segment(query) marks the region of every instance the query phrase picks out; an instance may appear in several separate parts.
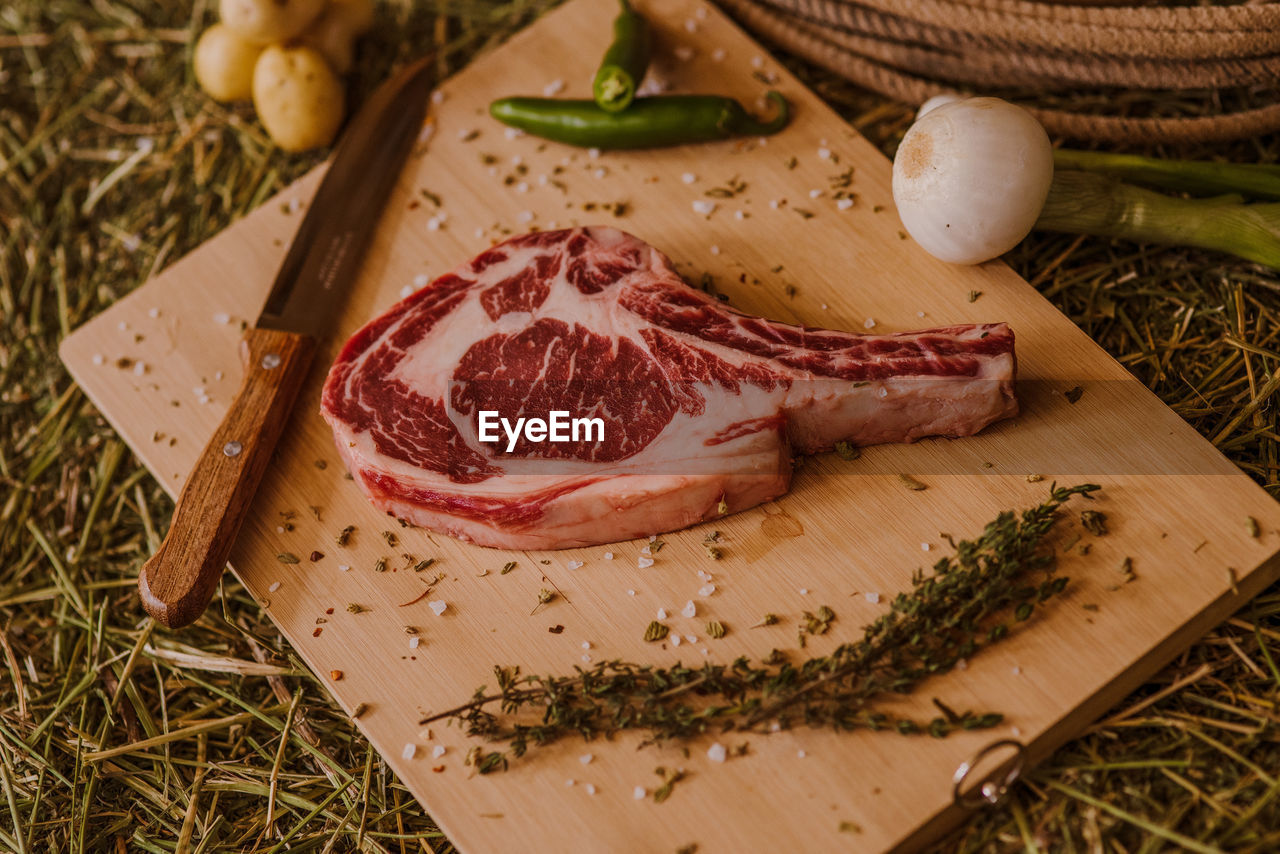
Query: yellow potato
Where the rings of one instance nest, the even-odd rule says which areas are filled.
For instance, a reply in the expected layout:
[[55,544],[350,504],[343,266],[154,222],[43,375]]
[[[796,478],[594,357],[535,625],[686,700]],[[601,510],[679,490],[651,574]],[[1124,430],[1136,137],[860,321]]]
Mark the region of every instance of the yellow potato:
[[262,45],[289,40],[297,36],[320,15],[325,6],[325,0],[220,0],[220,15],[223,23],[243,38],[253,43]]
[[314,47],[324,55],[334,69],[341,74],[349,70],[353,60],[355,38],[367,30],[372,23],[373,13],[372,0],[332,0],[323,12],[301,35],[302,42]]
[[252,96],[252,82],[256,62],[263,48],[249,43],[221,24],[214,24],[203,33],[195,46],[193,64],[197,83],[215,100],[226,102],[241,100],[249,100]]
[[264,50],[255,67],[253,79],[253,101],[259,117],[272,139],[284,150],[294,152],[327,145],[332,141],[343,119],[344,105],[343,87],[337,75],[318,51],[306,45],[286,46],[273,45]]

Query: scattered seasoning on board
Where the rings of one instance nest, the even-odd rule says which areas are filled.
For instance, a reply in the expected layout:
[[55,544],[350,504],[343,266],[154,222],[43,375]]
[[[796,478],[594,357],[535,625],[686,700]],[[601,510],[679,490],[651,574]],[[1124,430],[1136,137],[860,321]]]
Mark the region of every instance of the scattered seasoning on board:
[[753,628],[769,626],[779,623],[779,619],[777,615],[772,613],[766,613],[758,622],[748,627]]
[[1090,510],[1081,511],[1080,520],[1085,529],[1096,536],[1102,536],[1107,534],[1108,530],[1106,526],[1106,515],[1102,512]]
[[1129,583],[1133,581],[1137,578],[1133,568],[1133,559],[1130,557],[1125,557],[1122,563],[1120,570],[1122,577],[1124,583]]
[[1078,385],[1064,392],[1064,396],[1070,404],[1074,404],[1083,396],[1083,388]]
[[861,452],[858,447],[846,441],[836,442],[834,450],[841,459],[848,461],[856,460],[861,456]]
[[1258,521],[1253,516],[1246,516],[1246,522],[1247,530],[1250,537],[1256,539],[1260,537],[1261,530]]
[[505,575],[513,571],[517,567],[517,563],[514,561],[509,561],[504,564],[500,571],[500,575]]
[[556,593],[543,587],[539,592],[537,598],[537,604],[531,612],[531,615],[537,611],[542,606],[549,603],[555,599]]
[[564,626],[560,624],[556,624],[556,625],[548,627],[548,632],[552,634],[561,634],[564,630]]
[[362,605],[353,602],[348,604],[346,607],[347,611],[352,614],[359,614],[369,610]]
[[[662,803],[670,797],[676,783],[684,779],[686,773],[681,769],[675,769],[669,770],[662,766],[657,766],[654,773],[661,777],[664,782],[654,791],[653,798],[655,803]],[[692,850],[697,850],[695,845]]]
[[419,561],[413,566],[413,570],[415,573],[419,573],[432,566],[436,562],[436,558],[426,558]]
[[351,535],[356,530],[355,526],[348,525],[339,532],[336,538],[336,544],[339,546],[344,547],[348,545]]
[[344,672],[341,670],[335,669],[331,670],[329,674],[332,681],[341,681],[344,677]]
[[284,552],[277,555],[277,560],[282,563],[287,564],[296,564],[300,563],[300,559],[297,556],[290,552]]
[[650,622],[646,629],[643,638],[646,642],[656,642],[661,641],[667,638],[670,630],[668,626],[655,620]]
[[844,833],[851,833],[858,834],[862,832],[861,826],[854,822],[845,820],[840,822],[838,826],[838,831]]
[[927,485],[908,474],[900,473],[897,476],[901,484],[911,491],[922,491],[928,489]]
[[709,636],[714,639],[722,639],[727,633],[727,629],[723,623],[719,621],[709,621],[706,626],[706,631]]
[[385,529],[382,533],[383,538],[385,539],[389,546],[393,548],[397,547],[399,541],[397,535],[393,532]]
[[970,290],[968,294],[968,302],[973,303],[977,301],[983,294],[983,291],[975,290]]
[[374,573],[382,573],[386,571],[387,567],[387,561],[385,557],[380,557],[376,562],[374,566]]

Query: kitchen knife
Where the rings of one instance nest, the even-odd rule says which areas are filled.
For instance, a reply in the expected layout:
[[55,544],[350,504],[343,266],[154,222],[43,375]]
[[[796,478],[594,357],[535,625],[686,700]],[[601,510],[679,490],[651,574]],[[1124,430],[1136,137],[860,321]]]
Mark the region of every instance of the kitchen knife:
[[233,545],[300,388],[307,376],[319,338],[328,330],[358,272],[386,201],[422,127],[431,88],[432,58],[422,58],[376,89],[346,130],[280,268],[259,319],[240,344],[245,376],[224,418],[200,456],[179,497],[165,541],[143,567],[139,577],[140,597],[147,612],[163,625],[176,629],[196,621],[210,603]]

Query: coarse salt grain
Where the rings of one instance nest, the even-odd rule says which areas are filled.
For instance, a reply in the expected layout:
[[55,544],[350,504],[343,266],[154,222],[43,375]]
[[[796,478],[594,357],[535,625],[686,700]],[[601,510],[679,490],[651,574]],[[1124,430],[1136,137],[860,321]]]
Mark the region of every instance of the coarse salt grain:
[[587,663],[591,663],[592,659],[591,655],[585,653],[581,656],[581,660]]
[[712,595],[715,592],[716,588],[714,584],[707,584],[698,589],[698,595],[705,597]]
[[633,798],[636,800],[643,800],[647,795],[647,790],[642,786],[636,786],[633,791]]
[[799,749],[797,752],[797,758],[805,758],[807,754],[805,750]]
[[712,61],[720,62],[725,58],[726,54],[725,50],[721,48],[717,48],[711,55]]
[[439,758],[445,755],[447,748],[443,745],[436,745],[432,750],[432,756],[435,758]]
[[700,579],[708,582],[712,580],[712,575],[704,570],[700,569],[696,573]]
[[1012,735],[1016,737],[1021,736],[1022,732],[1018,726],[1012,726],[1010,731]]
[[751,59],[751,64],[753,68],[758,69],[762,68],[764,64],[764,60],[762,56],[757,55]]
[[565,80],[557,78],[544,86],[543,93],[545,97],[553,97],[561,92],[565,86]]
[[956,668],[960,670],[967,670],[968,665],[967,663],[967,659],[962,658],[957,660],[956,664]]
[[574,786],[576,781],[572,778],[568,778],[565,782],[566,787],[570,787]]
[[686,31],[690,33],[694,33],[697,31],[698,25],[696,21],[692,19],[686,19],[684,22],[684,27]]
[[592,173],[595,178],[601,179],[607,176],[607,170],[603,167],[598,168]]
[[142,376],[146,374],[147,370],[147,366],[145,362],[139,361],[134,364],[133,373],[137,376]]
[[229,324],[231,320],[230,314],[223,312],[218,312],[213,314],[212,318],[214,322],[222,324]]
[[505,131],[505,137],[509,140],[515,140],[525,135],[524,131],[517,128],[507,128]]
[[441,224],[439,218],[432,216],[427,222],[426,226],[428,231],[438,231]]
[[128,323],[122,320],[118,322],[117,327],[119,331],[127,331],[129,327]]
[[412,743],[406,743],[402,751],[402,758],[406,760],[410,760],[415,758],[417,750],[417,746]]
[[95,353],[92,358],[92,361],[94,365],[100,366],[104,364],[106,360],[104,355],[100,353]]
[[682,638],[678,635],[672,635],[671,638],[673,646],[679,647],[682,642]]
[[598,148],[589,148],[588,151],[588,157],[591,159],[598,159],[601,154],[601,150]]
[[220,369],[219,371],[215,371],[214,376],[215,381],[220,381],[223,377],[223,373]]
[[659,608],[656,613],[656,619],[661,620],[667,619],[668,614],[665,608]]
[[709,652],[708,648],[705,648],[705,647],[700,649],[701,654],[705,655],[703,656],[708,656]]
[[584,788],[589,795],[595,795],[597,790],[594,784],[587,783]]
[[717,245],[712,245],[710,248],[710,253],[717,256],[721,254],[721,248]]
[[877,392],[878,397],[882,398],[886,398],[888,395],[888,389],[885,387],[880,387]]
[[339,571],[346,572],[350,571],[351,567],[350,565],[339,565],[338,567]]
[[769,201],[769,205],[771,209],[776,210],[780,207],[780,203],[778,199],[774,199]]
[[870,329],[874,328],[878,324],[874,318],[868,317],[864,323],[864,328]]
[[745,219],[745,215],[743,211],[739,210],[734,212],[734,218],[740,221]]
[[831,159],[832,153],[829,148],[819,148],[817,152],[818,156],[822,159],[827,160]]
[[544,173],[539,175],[537,181],[540,186],[546,186],[549,182],[549,177]]
[[273,593],[277,591],[280,587],[281,583],[277,581],[269,585],[268,592]]
[[863,595],[866,601],[872,604],[878,604],[881,598],[880,594],[876,592],[868,592]]
[[823,195],[823,190],[814,188],[809,191],[809,197],[812,199],[817,199]]
[[399,293],[399,297],[402,299],[406,298],[414,292],[414,288],[410,285],[405,285],[400,289]]
[[571,560],[566,563],[569,570],[575,570],[581,568],[584,564],[584,562],[579,560]]
[[697,636],[693,635],[685,635],[684,638],[687,643],[693,644],[697,642]]
[[276,531],[279,534],[283,534],[284,530],[283,526],[277,526]]
[[475,131],[468,129],[460,129],[457,135],[459,140],[465,140],[472,135]]
[[651,546],[647,545],[641,549],[641,554],[648,555],[652,553]]
[[808,590],[807,588],[799,588],[798,591],[800,595],[807,595],[809,591]]
[[534,217],[534,212],[526,210],[519,213],[517,219],[522,223],[528,223],[532,221]]
[[603,555],[605,560],[614,560],[614,552],[607,552]]
[[409,643],[409,649],[417,649],[420,644],[420,638],[415,636],[410,638]]
[[717,207],[716,203],[705,200],[696,200],[692,202],[692,208],[694,212],[705,216],[709,216],[715,211]]
[[147,312],[149,317],[153,319],[158,318],[160,313],[158,308],[152,306]]
[[836,201],[836,205],[837,209],[842,211],[850,209],[855,204],[852,198],[842,198]]
[[529,190],[529,186],[527,182],[522,181],[517,184],[515,188],[517,192],[522,193],[527,193]]
[[683,183],[688,184],[692,184],[697,181],[697,176],[693,173],[689,172],[682,173],[682,179]]
[[656,542],[657,538],[657,534],[653,534],[648,536],[647,541],[652,544],[652,543]]
[[711,761],[721,763],[725,762],[727,758],[727,751],[723,744],[719,743],[715,743],[707,750],[707,756]]
[[1015,675],[1021,675],[1021,667],[1016,665],[1011,668],[1011,672]]
[[682,616],[688,618],[692,618],[696,616],[697,610],[696,605],[693,600],[689,600],[681,611]]
[[592,761],[594,757],[591,753],[580,755],[579,760],[581,764],[586,765]]
[[434,90],[431,96],[431,102],[436,105],[443,103],[445,96],[444,92],[440,90]]
[[447,602],[443,600],[435,600],[428,603],[429,608],[435,615],[439,616],[444,613],[448,606]]
[[628,596],[635,596],[637,592],[633,589],[629,589],[626,591]]
[[483,227],[476,227],[474,234],[475,238],[478,239],[482,238],[484,234],[484,230]]
[[643,555],[638,557],[638,568],[647,568],[653,566],[654,562],[653,558],[644,556]]
[[582,641],[581,646],[582,649],[587,650],[591,649],[592,645],[590,641]]
[[921,547],[922,551],[930,551],[931,547],[930,543],[926,542],[922,542]]
[[695,17],[699,20],[706,20],[707,16],[707,12],[706,8],[699,6],[695,11]]
[[693,49],[687,46],[682,45],[675,48],[673,52],[677,59],[683,62],[689,61],[693,57],[694,53]]

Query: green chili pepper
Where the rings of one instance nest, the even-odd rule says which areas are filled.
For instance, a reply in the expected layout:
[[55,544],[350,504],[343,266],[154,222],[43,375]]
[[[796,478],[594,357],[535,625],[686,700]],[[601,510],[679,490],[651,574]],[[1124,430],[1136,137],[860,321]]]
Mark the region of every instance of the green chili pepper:
[[630,109],[617,113],[605,112],[593,100],[571,100],[525,97],[514,97],[497,100],[490,105],[490,114],[501,122],[541,137],[582,147],[606,149],[629,149],[658,147],[719,140],[736,136],[771,135],[785,127],[789,120],[789,104],[779,92],[769,91],[766,96],[776,107],[777,115],[767,122],[755,119],[734,99],[721,96],[693,95],[654,96],[636,99]]
[[651,36],[647,21],[632,9],[628,0],[620,0],[622,10],[613,23],[614,40],[604,55],[601,65],[593,80],[593,92],[595,103],[607,112],[618,112],[624,110],[632,103],[637,89],[644,77],[650,60],[651,46]]

